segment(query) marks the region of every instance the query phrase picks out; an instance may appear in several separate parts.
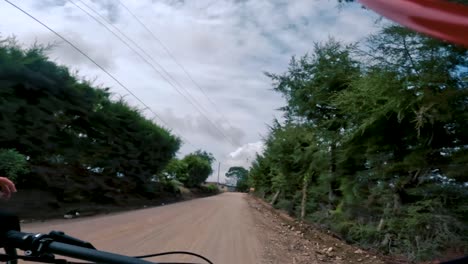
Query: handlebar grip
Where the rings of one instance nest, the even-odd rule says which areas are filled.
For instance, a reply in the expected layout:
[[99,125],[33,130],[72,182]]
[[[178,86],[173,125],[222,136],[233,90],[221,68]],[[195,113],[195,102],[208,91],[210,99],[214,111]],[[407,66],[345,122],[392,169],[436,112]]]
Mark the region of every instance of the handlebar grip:
[[55,254],[89,261],[98,263],[117,264],[148,264],[153,263],[147,261],[131,257],[125,256],[103,251],[81,247],[73,245],[66,244],[59,242],[51,242],[48,246],[48,252]]
[[[50,253],[99,263],[118,264],[148,264],[153,262],[146,261],[136,258],[121,255],[80,246],[53,241],[48,235],[40,234],[26,233],[12,230],[5,233],[4,237],[5,239],[5,245],[9,248],[18,248],[24,250],[32,250],[34,251],[39,250],[45,253]],[[48,244],[43,242],[47,240]]]
[[18,248],[24,250],[29,250],[32,248],[34,234],[27,233],[11,230],[12,231],[8,231],[5,235],[5,245],[10,248]]

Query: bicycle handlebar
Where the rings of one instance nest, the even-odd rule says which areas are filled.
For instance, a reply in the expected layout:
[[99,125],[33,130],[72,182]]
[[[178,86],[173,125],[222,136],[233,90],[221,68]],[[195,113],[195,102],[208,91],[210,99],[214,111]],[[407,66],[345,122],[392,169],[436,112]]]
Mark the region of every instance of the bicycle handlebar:
[[[14,261],[21,259],[29,261],[51,263],[74,263],[61,259],[55,259],[54,254],[99,263],[122,264],[148,264],[153,262],[142,260],[142,258],[155,257],[167,255],[190,255],[203,260],[210,264],[214,264],[210,260],[198,254],[184,251],[177,251],[165,252],[142,256],[131,257],[103,251],[96,250],[91,243],[69,236],[60,231],[53,231],[48,234],[32,233],[21,232],[18,217],[0,210],[0,248],[5,248],[6,254],[0,254],[0,261]],[[16,249],[20,249],[25,250],[25,256],[16,256]],[[170,262],[174,264],[177,262]]]
[[47,253],[60,255],[79,259],[89,261],[101,263],[120,264],[145,264],[154,263],[148,261],[121,255],[80,246],[63,243],[54,241],[49,235],[41,234],[26,233],[17,231],[8,231],[5,236],[5,240],[9,247],[18,248],[24,250],[28,250],[42,254],[47,254]]
[[58,242],[52,242],[49,246],[49,252],[52,253],[65,256],[77,258],[84,260],[100,263],[121,264],[147,264],[152,262],[130,257],[107,252],[103,251],[99,251],[91,249],[66,244]]

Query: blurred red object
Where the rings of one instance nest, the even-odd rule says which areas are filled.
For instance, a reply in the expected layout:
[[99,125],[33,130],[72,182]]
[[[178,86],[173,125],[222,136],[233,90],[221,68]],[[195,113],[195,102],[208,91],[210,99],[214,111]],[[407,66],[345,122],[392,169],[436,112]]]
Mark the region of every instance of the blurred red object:
[[398,23],[414,30],[431,36],[437,38],[468,47],[468,7],[462,4],[452,3],[441,0],[359,0],[363,5],[385,17]]

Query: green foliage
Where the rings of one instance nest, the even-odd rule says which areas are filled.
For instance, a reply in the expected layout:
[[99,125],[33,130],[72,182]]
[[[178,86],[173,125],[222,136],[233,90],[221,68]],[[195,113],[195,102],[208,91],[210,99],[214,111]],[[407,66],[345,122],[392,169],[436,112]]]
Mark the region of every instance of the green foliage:
[[248,192],[250,187],[248,181],[249,183],[249,179],[246,177],[241,179],[236,183],[236,190],[240,192]]
[[[167,130],[146,119],[141,111],[128,105],[123,99],[115,101],[110,99],[109,89],[96,87],[89,82],[82,80],[70,73],[68,69],[49,60],[44,47],[36,46],[26,49],[19,46],[12,40],[2,40],[0,44],[0,145],[7,149],[15,149],[29,157],[28,161],[32,169],[25,182],[34,182],[41,179],[38,175],[37,167],[46,167],[52,170],[48,175],[60,175],[59,171],[74,171],[69,175],[60,177],[70,177],[77,181],[100,181],[113,182],[118,180],[134,182],[130,191],[137,193],[149,191],[145,186],[151,183],[155,175],[159,175],[180,147],[181,141]],[[65,188],[61,178],[47,182],[59,190]]]
[[200,186],[209,176],[213,172],[212,169],[211,162],[202,156],[196,154],[190,154],[184,157],[183,162],[186,163],[187,169],[187,179],[185,181],[181,181],[188,187],[193,187]]
[[230,167],[226,174],[225,174],[228,179],[234,179],[236,183],[236,189],[241,192],[245,192],[248,191],[249,187],[249,181],[248,174],[249,176],[249,171],[242,167],[236,166],[234,167]]
[[468,197],[467,179],[468,159],[468,89],[466,79],[468,64],[468,50],[425,37],[401,27],[388,26],[366,40],[366,50],[358,50],[356,45],[346,45],[333,40],[323,44],[315,44],[313,53],[298,60],[293,58],[284,74],[267,74],[272,78],[274,90],[286,97],[287,105],[282,108],[286,118],[284,125],[275,120],[265,141],[266,150],[253,164],[249,174],[250,181],[259,196],[271,198],[279,189],[281,193],[275,206],[298,216],[302,196],[307,199],[305,205],[306,219],[320,223],[340,234],[347,240],[369,248],[377,248],[386,253],[405,255],[412,260],[430,259],[452,246],[468,249],[468,208],[466,204]]
[[164,179],[176,179],[181,182],[186,181],[187,181],[188,177],[187,164],[182,160],[180,160],[176,158],[173,158],[168,164],[165,168],[163,175]]
[[227,172],[226,172],[225,176],[229,178],[241,179],[242,178],[246,177],[248,174],[248,170],[242,167],[236,166],[232,167],[231,166]]
[[0,149],[0,175],[3,175],[14,181],[16,181],[18,177],[25,174],[29,172],[28,164],[25,156],[13,149]]
[[199,187],[209,176],[212,172],[212,163],[214,159],[212,154],[205,151],[199,150],[195,152],[187,155],[182,159],[172,159],[167,166],[162,174],[163,178],[170,179],[176,179],[185,185],[185,186],[190,188],[195,187]]
[[219,190],[217,186],[213,184],[209,184],[205,186],[203,185],[201,185],[200,188],[203,192],[211,194],[215,194],[219,192]]
[[182,183],[175,179],[170,179],[165,185],[165,189],[170,192],[172,193],[179,194],[181,193],[180,188],[184,186]]
[[292,201],[285,199],[281,199],[276,203],[274,204],[274,208],[283,210],[289,212],[292,210],[293,205],[294,205]]
[[326,44],[315,43],[314,47],[313,55],[306,55],[298,59],[294,57],[291,59],[287,73],[280,75],[269,73],[265,74],[273,80],[273,89],[281,94],[287,100],[288,104],[283,109],[288,120],[300,121],[309,120],[309,125],[323,127],[328,130],[335,131],[341,127],[340,118],[332,118],[340,113],[331,100],[331,96],[347,88],[355,75],[359,74],[359,63],[350,56],[351,52],[355,49],[355,45],[344,45],[334,39],[330,39]]
[[211,164],[216,160],[213,155],[213,154],[203,150],[198,150],[194,152],[194,156],[195,155],[205,160]]

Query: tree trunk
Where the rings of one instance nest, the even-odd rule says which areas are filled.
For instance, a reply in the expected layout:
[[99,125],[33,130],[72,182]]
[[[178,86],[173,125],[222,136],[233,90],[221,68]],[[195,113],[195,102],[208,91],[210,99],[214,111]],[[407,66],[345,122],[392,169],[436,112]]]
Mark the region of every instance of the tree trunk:
[[373,205],[375,201],[376,195],[373,193],[369,195],[367,200],[366,203],[366,207],[369,207]]
[[384,218],[381,218],[379,224],[377,228],[377,231],[380,232],[382,230],[385,223],[385,222]]
[[398,193],[394,193],[393,196],[393,209],[394,213],[399,213],[401,208],[401,198],[399,194]]
[[333,182],[335,181],[336,163],[336,142],[334,139],[332,143],[330,146],[330,164],[329,169],[330,177],[328,198],[329,205],[329,209],[332,210],[333,208],[333,203],[335,200],[335,194],[333,190]]
[[333,201],[335,200],[335,196],[333,190],[332,183],[331,181],[328,185],[328,206],[330,211],[333,207]]
[[[382,231],[383,228],[385,224],[385,215],[383,215],[379,222],[377,229],[378,232]],[[391,203],[389,202],[387,202],[385,208],[386,206],[385,210],[386,209],[385,211],[391,207]]]
[[307,193],[307,192],[309,180],[309,176],[307,173],[304,177],[302,192],[301,210],[301,214],[300,216],[301,220],[303,220],[305,216],[306,212]]
[[278,190],[273,197],[271,203],[271,205],[274,205],[280,193],[280,190]]
[[381,246],[384,247],[388,247],[388,246],[391,242],[391,234],[385,234],[383,241],[381,242]]

